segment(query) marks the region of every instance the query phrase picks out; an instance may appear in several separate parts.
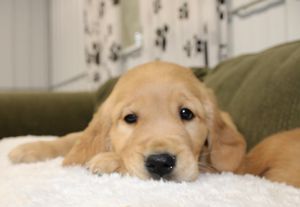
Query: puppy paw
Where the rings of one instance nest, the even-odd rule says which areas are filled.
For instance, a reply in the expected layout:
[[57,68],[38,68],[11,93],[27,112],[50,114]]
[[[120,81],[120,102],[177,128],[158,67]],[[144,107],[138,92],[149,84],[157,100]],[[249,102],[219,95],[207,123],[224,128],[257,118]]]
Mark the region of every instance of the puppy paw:
[[8,155],[8,156],[12,163],[31,163],[41,161],[54,157],[54,153],[51,147],[45,142],[35,142],[33,143],[29,143],[18,146],[11,151]]
[[95,174],[109,174],[115,172],[121,172],[122,166],[122,162],[120,158],[117,154],[110,152],[106,152],[108,153],[100,153],[95,156],[88,162],[87,162],[86,166],[88,169],[90,171]]

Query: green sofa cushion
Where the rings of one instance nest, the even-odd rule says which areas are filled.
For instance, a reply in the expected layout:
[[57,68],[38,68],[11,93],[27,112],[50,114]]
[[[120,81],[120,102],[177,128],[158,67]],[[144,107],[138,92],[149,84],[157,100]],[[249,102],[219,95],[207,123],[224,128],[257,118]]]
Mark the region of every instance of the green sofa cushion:
[[6,93],[2,92],[0,95],[0,139],[4,137],[26,135],[30,134],[41,135],[63,135],[72,132],[81,130],[85,128],[91,119],[93,114],[95,101],[94,93],[88,93],[84,92],[80,93],[60,93],[38,92],[34,93],[28,92]]
[[300,41],[299,41],[272,48],[260,53],[251,55],[246,55],[231,59],[220,64],[206,77],[205,82],[208,86],[214,90],[221,108],[231,114],[241,133],[245,135],[248,143],[248,149],[257,143],[264,137],[276,132],[293,128],[300,127]]

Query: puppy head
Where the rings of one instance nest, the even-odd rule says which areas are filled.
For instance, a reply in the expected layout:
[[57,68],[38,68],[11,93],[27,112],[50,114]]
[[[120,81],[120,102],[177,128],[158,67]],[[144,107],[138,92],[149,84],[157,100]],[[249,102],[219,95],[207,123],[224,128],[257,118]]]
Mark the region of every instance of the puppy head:
[[199,163],[205,160],[205,165],[218,171],[234,171],[241,160],[245,149],[245,144],[241,135],[233,128],[224,122],[216,105],[212,94],[203,84],[199,82],[190,70],[174,64],[159,62],[153,62],[131,70],[120,79],[110,96],[101,107],[89,127],[94,134],[93,143],[101,143],[106,145],[105,150],[115,152],[122,160],[126,173],[145,179],[152,178],[156,179],[160,178],[177,181],[190,181],[196,179],[200,172]]

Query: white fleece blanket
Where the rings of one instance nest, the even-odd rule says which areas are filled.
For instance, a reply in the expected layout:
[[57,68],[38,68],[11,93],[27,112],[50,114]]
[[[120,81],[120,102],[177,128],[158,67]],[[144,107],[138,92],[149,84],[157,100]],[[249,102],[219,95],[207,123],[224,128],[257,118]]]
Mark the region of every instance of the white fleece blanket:
[[0,141],[0,207],[74,207],[78,206],[95,207],[181,207],[204,207],[208,206],[217,207],[232,207],[236,206],[249,207],[259,206],[264,207],[293,207],[300,206],[300,190],[283,184],[273,183],[263,179],[249,175],[243,176],[239,176],[228,173],[217,175],[208,174],[200,176],[197,181],[189,183],[180,183],[157,181],[144,181],[131,177],[122,177],[117,174],[99,176],[93,175],[81,167],[76,167],[64,168],[60,166],[62,158],[59,158],[45,162],[30,164],[12,165],[7,158],[7,153],[15,146],[22,143],[34,141],[38,137],[30,136],[25,137],[11,138]]

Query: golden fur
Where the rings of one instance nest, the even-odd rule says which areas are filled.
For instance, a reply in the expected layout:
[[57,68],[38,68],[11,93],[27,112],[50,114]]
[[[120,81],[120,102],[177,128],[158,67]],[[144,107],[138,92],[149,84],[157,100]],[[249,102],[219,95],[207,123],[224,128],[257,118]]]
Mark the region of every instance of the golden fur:
[[299,128],[279,133],[266,138],[252,149],[246,156],[244,161],[237,172],[242,174],[247,173],[255,175],[264,177],[270,180],[278,182],[282,182],[296,187],[300,187],[300,160],[299,162],[300,154],[300,128]]
[[[250,165],[246,164],[256,160],[256,156],[260,157],[261,147],[245,158],[245,140],[237,130],[228,114],[221,111],[218,107],[212,92],[194,76],[190,70],[174,64],[161,62],[152,62],[138,67],[131,70],[121,77],[110,95],[97,111],[89,125],[84,131],[70,134],[54,141],[43,141],[21,145],[11,151],[9,156],[13,163],[41,161],[59,156],[65,156],[63,165],[84,165],[94,173],[109,173],[116,172],[129,174],[145,179],[152,177],[145,167],[145,161],[150,155],[164,153],[173,154],[176,158],[176,164],[171,175],[165,178],[176,181],[194,181],[201,172],[215,172],[228,171],[240,173],[252,172]],[[179,110],[183,107],[190,109],[195,115],[192,120],[182,120],[179,115]],[[138,122],[130,125],[124,121],[124,117],[132,112],[138,115]],[[273,180],[286,181],[285,179],[276,179],[276,172],[270,172],[263,174]]]

